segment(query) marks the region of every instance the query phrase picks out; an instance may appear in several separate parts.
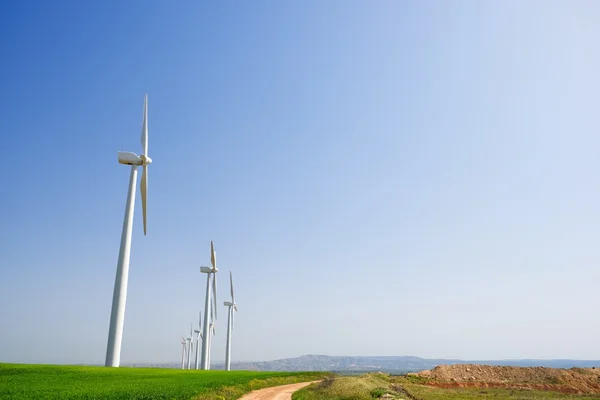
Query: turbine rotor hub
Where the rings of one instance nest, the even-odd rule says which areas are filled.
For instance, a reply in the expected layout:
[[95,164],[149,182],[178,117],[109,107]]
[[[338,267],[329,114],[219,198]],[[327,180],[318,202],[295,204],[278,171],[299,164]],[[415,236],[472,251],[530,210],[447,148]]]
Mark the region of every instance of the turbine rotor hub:
[[141,165],[143,166],[148,165],[152,163],[152,159],[151,158],[146,156],[147,155],[142,154],[141,156],[140,154]]

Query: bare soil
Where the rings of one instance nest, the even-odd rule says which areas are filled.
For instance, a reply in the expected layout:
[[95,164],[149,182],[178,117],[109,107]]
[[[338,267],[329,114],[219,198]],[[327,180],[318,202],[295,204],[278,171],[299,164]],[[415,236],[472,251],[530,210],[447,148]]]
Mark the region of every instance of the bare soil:
[[299,383],[272,387],[253,391],[244,396],[239,400],[291,400],[292,393],[304,387],[309,385],[314,382],[302,382],[304,383]]
[[432,369],[413,374],[426,379],[425,384],[443,388],[462,387],[466,388],[471,387],[480,388],[495,387],[529,389],[557,391],[562,393],[595,394],[600,393],[600,369],[583,368],[560,369],[541,367],[523,367],[493,366],[473,364],[457,364],[453,365],[441,365]]

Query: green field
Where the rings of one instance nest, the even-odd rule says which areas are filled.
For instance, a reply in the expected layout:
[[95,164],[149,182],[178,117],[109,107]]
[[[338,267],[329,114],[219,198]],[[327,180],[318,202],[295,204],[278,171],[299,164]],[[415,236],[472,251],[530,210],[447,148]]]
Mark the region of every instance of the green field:
[[474,400],[478,399],[501,400],[541,400],[546,399],[559,400],[600,400],[600,395],[582,395],[524,389],[487,388],[483,389],[463,388],[443,389],[419,384],[414,377],[402,377],[373,373],[360,376],[329,377],[320,383],[305,388],[293,394],[293,400],[370,400],[386,396],[390,399],[435,400]]
[[391,388],[391,383],[388,375],[380,374],[368,374],[359,376],[344,376],[326,379],[320,383],[307,387],[296,392],[292,396],[293,400],[356,400],[370,400],[386,393],[396,393]]
[[279,385],[320,379],[330,374],[312,372],[305,373],[235,371],[204,371],[169,369],[139,368],[115,368],[47,365],[0,364],[0,399],[37,399],[41,400],[60,399],[121,399],[126,400],[183,399],[187,400],[222,399],[233,400],[252,390]]
[[464,389],[441,389],[428,386],[414,385],[405,385],[406,390],[417,398],[425,400],[471,400],[480,399],[503,400],[542,400],[546,399],[553,400],[596,400],[600,399],[600,395],[588,395],[566,394],[555,392],[526,389],[508,389],[494,388],[476,389],[472,388]]

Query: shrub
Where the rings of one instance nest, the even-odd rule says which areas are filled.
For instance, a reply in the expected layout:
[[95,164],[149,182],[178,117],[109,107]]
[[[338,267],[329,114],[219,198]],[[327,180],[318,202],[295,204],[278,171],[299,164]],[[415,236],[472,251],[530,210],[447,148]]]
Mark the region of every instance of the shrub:
[[374,398],[379,398],[381,397],[389,391],[385,388],[379,387],[377,388],[375,388],[370,391],[370,395]]

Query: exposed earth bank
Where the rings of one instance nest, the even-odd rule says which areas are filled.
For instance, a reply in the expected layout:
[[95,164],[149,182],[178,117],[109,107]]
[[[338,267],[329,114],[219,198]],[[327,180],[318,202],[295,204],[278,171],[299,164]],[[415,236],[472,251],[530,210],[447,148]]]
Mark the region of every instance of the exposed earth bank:
[[464,387],[490,388],[495,387],[546,390],[556,391],[564,393],[589,394],[600,394],[600,368],[582,368],[560,369],[541,367],[523,367],[493,366],[473,364],[457,364],[455,365],[441,365],[432,369],[409,375],[413,375],[422,379],[424,384],[443,388]]

